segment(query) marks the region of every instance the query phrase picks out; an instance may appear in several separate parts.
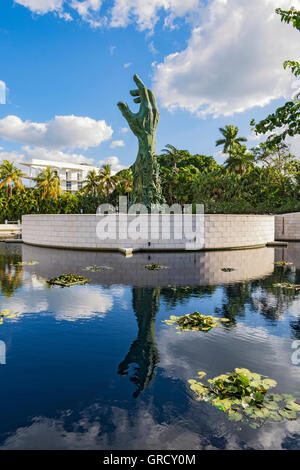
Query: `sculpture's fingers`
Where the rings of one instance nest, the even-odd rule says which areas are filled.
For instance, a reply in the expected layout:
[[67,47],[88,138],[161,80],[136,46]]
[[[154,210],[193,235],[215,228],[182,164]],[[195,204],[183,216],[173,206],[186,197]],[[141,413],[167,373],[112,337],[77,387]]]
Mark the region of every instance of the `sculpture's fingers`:
[[134,101],[136,103],[141,103],[142,99],[141,101],[141,97],[137,97],[139,98],[135,98]]
[[133,78],[133,79],[135,82],[139,90],[144,92],[146,89],[145,85],[144,84],[140,78],[136,73]]
[[130,93],[132,96],[140,96],[140,91],[138,90],[131,90]]
[[156,100],[156,99],[153,92],[151,91],[153,90],[148,89],[148,94],[149,98],[153,111],[159,112],[158,107]]
[[130,110],[126,102],[120,102],[117,104],[120,110],[127,121],[131,120],[133,114]]

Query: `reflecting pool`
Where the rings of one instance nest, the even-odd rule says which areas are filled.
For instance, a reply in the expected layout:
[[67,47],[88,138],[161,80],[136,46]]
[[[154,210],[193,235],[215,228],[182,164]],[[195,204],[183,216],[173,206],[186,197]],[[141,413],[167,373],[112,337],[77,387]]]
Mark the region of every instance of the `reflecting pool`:
[[[300,417],[294,421],[268,422],[256,430],[243,423],[229,421],[227,414],[208,403],[196,401],[187,381],[197,377],[197,371],[206,371],[208,379],[241,367],[277,380],[276,393],[300,394],[300,290],[274,287],[278,283],[300,284],[300,244],[291,243],[286,247],[193,253],[139,253],[127,258],[120,254],[49,249],[0,242],[0,312],[7,309],[16,317],[3,316],[0,326],[0,380],[1,390],[0,449],[288,449],[300,449]],[[162,322],[172,316],[195,312],[231,320],[222,326],[206,332],[185,332],[179,335],[176,329]],[[48,287],[47,279],[66,273],[80,274],[90,278],[89,284],[65,287]],[[144,267],[152,263],[167,267],[158,271],[149,271]],[[283,267],[273,264],[279,260],[293,263]]]

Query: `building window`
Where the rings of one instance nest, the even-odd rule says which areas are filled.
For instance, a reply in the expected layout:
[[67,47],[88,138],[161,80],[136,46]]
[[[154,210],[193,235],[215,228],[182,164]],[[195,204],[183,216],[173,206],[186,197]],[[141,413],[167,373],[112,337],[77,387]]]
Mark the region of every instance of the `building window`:
[[77,180],[80,181],[82,180],[82,175],[79,171],[79,173],[77,173]]
[[66,181],[66,189],[67,191],[71,191],[72,189],[72,182],[70,181]]
[[81,190],[82,188],[82,182],[78,182],[77,184],[78,186],[78,190]]

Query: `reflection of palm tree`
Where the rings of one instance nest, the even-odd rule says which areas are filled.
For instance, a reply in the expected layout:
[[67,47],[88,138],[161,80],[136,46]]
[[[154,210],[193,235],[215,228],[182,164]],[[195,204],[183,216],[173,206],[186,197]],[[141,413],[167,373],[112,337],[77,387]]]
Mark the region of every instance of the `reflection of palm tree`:
[[15,291],[22,286],[23,278],[23,267],[20,265],[16,265],[17,261],[21,261],[21,256],[11,252],[4,255],[0,254],[0,290],[2,294],[6,297],[11,297]]
[[134,373],[130,379],[136,386],[136,390],[133,395],[136,399],[148,385],[155,375],[156,366],[159,360],[158,350],[155,341],[155,318],[159,308],[160,288],[133,288],[133,308],[137,317],[138,329],[138,334],[137,339],[133,342],[125,359],[119,365],[118,373],[122,375],[127,375],[130,364],[137,364]]
[[163,297],[165,302],[171,310],[173,308],[179,303],[183,304],[185,301],[189,301],[191,297],[201,298],[206,295],[212,295],[216,289],[216,286],[199,286],[195,287],[189,286],[178,286],[180,287],[173,286],[175,287],[161,288],[161,294]]
[[222,316],[230,320],[232,325],[235,324],[235,318],[236,316],[240,317],[245,315],[245,304],[249,302],[250,292],[249,283],[245,283],[238,283],[224,286],[224,292],[225,296],[222,303],[221,307],[216,308],[216,313],[218,313]]

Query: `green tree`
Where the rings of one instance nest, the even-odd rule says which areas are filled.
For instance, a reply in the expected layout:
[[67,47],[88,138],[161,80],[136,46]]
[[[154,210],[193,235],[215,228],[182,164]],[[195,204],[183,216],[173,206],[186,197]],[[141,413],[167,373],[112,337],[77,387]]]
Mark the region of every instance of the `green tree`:
[[108,164],[106,164],[100,169],[99,174],[99,192],[103,192],[105,195],[107,200],[109,199],[109,195],[116,189],[119,183],[119,178],[117,175],[113,175],[112,172],[111,166]]
[[[278,108],[275,112],[271,114],[265,119],[257,123],[252,119],[251,124],[256,134],[270,134],[268,141],[269,146],[275,146],[285,141],[287,136],[293,137],[294,136],[300,134],[300,104],[299,93],[293,101],[286,102],[284,106]],[[293,8],[285,11],[278,8],[275,12],[281,16],[281,21],[288,23],[292,23],[293,27],[300,31],[300,12]],[[283,65],[285,69],[289,67],[291,71],[296,77],[300,75],[300,66],[299,62],[292,60],[286,60]]]
[[166,164],[170,169],[176,169],[178,164],[186,154],[190,153],[186,150],[180,150],[178,149],[174,146],[170,144],[166,144],[165,148],[163,149],[162,150]]
[[225,163],[225,168],[227,168],[229,172],[233,172],[240,175],[244,175],[246,171],[253,167],[254,163],[254,157],[252,153],[248,151],[246,145],[241,146],[241,145],[237,143],[232,146],[230,154]]
[[100,177],[95,170],[92,170],[87,174],[86,179],[83,183],[82,192],[84,195],[90,194],[95,197],[99,192],[99,187]]
[[8,160],[4,160],[0,167],[0,189],[5,188],[6,194],[8,197],[12,197],[13,188],[17,188],[19,190],[24,191],[25,189],[21,178],[25,176],[23,172],[14,166],[13,162]]
[[218,139],[216,142],[216,146],[224,145],[223,146],[223,152],[226,153],[231,153],[236,144],[240,144],[247,141],[248,140],[244,137],[238,137],[238,134],[239,130],[237,126],[231,125],[226,125],[225,128],[219,128],[220,133],[221,132],[224,137],[223,139]]
[[57,197],[61,195],[61,190],[60,181],[58,176],[49,166],[40,172],[40,173],[35,179],[37,189],[41,192],[41,199],[51,199],[49,198],[57,199]]
[[125,195],[129,194],[132,190],[133,184],[133,177],[131,168],[126,169],[122,170],[115,175],[118,179],[118,184],[116,188],[117,191],[119,195]]

